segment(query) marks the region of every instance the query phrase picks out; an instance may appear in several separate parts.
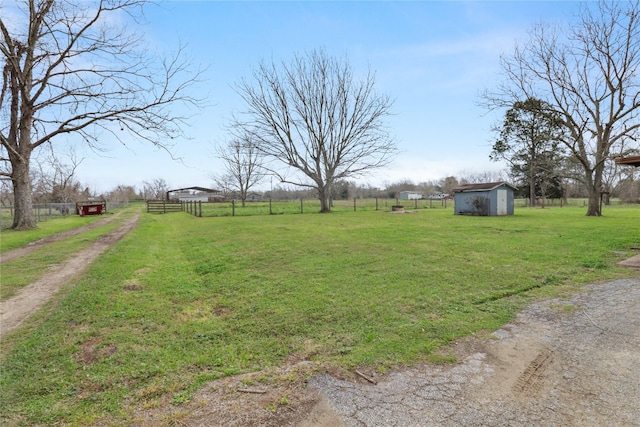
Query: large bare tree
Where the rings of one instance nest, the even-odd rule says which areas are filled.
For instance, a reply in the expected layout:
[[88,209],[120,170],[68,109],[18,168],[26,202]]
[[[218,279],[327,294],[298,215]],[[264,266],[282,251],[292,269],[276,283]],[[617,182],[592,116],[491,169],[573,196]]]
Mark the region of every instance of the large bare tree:
[[282,182],[315,189],[321,202],[321,212],[331,212],[330,198],[333,184],[339,180],[360,175],[388,164],[396,150],[395,143],[386,129],[384,121],[389,114],[392,103],[389,97],[376,93],[374,89],[375,77],[369,72],[363,80],[356,80],[347,60],[330,57],[324,50],[316,50],[304,55],[297,55],[291,63],[271,64],[262,63],[254,72],[251,80],[243,79],[237,86],[237,90],[247,104],[247,111],[233,123],[241,136],[248,135],[255,146],[266,159],[264,167]]
[[539,24],[532,29],[528,42],[515,48],[513,54],[502,57],[501,65],[506,79],[496,91],[485,93],[483,97],[489,107],[509,107],[519,100],[533,98],[545,100],[560,118],[568,131],[563,143],[582,167],[581,181],[589,190],[588,216],[601,216],[600,200],[605,164],[625,149],[625,142],[637,145],[640,128],[640,4],[637,0],[625,1],[609,0],[596,3],[584,2],[576,22],[560,27]]
[[224,162],[224,170],[219,174],[214,174],[212,177],[218,186],[223,188],[225,192],[235,192],[239,194],[243,208],[245,207],[247,198],[249,191],[253,188],[263,179],[265,174],[262,165],[262,155],[250,138],[246,137],[243,139],[233,139],[221,145],[216,145],[216,155]]
[[3,69],[0,96],[0,175],[12,180],[15,210],[13,229],[27,229],[35,226],[32,210],[32,185],[29,175],[32,153],[45,143],[56,145],[65,141],[64,135],[73,134],[82,139],[91,147],[100,148],[100,142],[106,133],[123,143],[132,138],[148,142],[169,150],[171,139],[180,135],[188,114],[176,112],[177,103],[196,107],[199,102],[187,93],[188,88],[197,81],[200,71],[192,70],[180,48],[169,58],[159,58],[152,55],[140,36],[117,24],[123,20],[140,17],[146,0],[102,0],[86,1],[64,0],[23,0],[16,8],[0,10],[0,50],[2,54]]

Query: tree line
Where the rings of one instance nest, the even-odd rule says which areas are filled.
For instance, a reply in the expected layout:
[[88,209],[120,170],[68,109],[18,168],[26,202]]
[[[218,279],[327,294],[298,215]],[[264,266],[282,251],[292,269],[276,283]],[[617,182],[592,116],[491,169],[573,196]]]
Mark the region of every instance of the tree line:
[[[107,133],[123,144],[134,138],[171,152],[172,141],[181,136],[189,121],[184,108],[200,108],[205,101],[192,94],[200,83],[201,69],[187,61],[180,46],[172,56],[151,56],[140,36],[127,30],[111,17],[123,12],[134,19],[140,16],[147,0],[98,0],[86,3],[66,0],[22,0],[16,11],[22,18],[10,23],[4,14],[0,15],[0,49],[3,67],[0,91],[0,176],[11,185],[15,210],[13,229],[27,229],[35,226],[31,208],[34,200],[33,155],[49,146],[53,153],[59,153],[69,134],[80,138],[87,146],[100,149],[100,134]],[[576,20],[556,26],[542,22],[531,29],[528,39],[500,58],[502,78],[496,88],[485,90],[479,104],[488,109],[506,111],[505,121],[495,127],[499,135],[489,156],[510,162],[510,174],[526,185],[533,204],[537,194],[543,197],[562,186],[561,179],[579,181],[589,199],[587,215],[601,216],[600,197],[611,187],[609,168],[616,156],[640,153],[640,0],[581,2]],[[323,49],[298,54],[290,61],[260,62],[251,76],[238,80],[235,89],[246,107],[230,119],[227,142],[220,142],[217,155],[226,162],[226,171],[214,178],[224,190],[240,192],[242,201],[264,176],[275,177],[279,183],[313,191],[321,203],[321,212],[331,212],[330,201],[342,181],[355,180],[391,163],[398,147],[385,120],[393,113],[393,99],[377,91],[374,71],[356,77],[346,57],[332,57]],[[72,188],[60,175],[49,180],[59,187]]]

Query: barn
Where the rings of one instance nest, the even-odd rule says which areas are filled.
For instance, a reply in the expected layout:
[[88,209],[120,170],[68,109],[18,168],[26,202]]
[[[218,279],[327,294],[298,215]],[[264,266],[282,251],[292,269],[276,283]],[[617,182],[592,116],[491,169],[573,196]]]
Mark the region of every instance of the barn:
[[453,189],[454,193],[454,214],[459,215],[468,215],[491,216],[513,215],[514,211],[514,191],[518,188],[506,182],[491,182],[487,183],[466,184]]
[[167,191],[166,196],[166,200],[176,200],[182,202],[205,202],[218,201],[223,198],[224,198],[222,194],[219,190],[196,186],[189,187],[171,190]]

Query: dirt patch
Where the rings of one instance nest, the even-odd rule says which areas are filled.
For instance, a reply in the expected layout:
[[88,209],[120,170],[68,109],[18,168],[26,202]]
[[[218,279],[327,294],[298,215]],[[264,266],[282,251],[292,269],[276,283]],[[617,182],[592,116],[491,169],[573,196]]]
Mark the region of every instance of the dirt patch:
[[83,343],[80,347],[80,351],[76,358],[81,364],[90,365],[98,362],[103,359],[110,357],[118,351],[117,347],[110,345],[102,346],[100,339],[95,338]]
[[[108,234],[96,240],[93,244],[74,255],[61,264],[55,267],[35,282],[21,289],[15,296],[0,303],[0,338],[21,325],[25,320],[39,309],[66,283],[80,274],[96,258],[107,249],[112,246],[136,226],[139,214],[125,220],[121,226]],[[63,238],[59,235],[54,239],[49,239],[48,244],[78,233],[65,233]],[[94,222],[91,228],[97,227]]]

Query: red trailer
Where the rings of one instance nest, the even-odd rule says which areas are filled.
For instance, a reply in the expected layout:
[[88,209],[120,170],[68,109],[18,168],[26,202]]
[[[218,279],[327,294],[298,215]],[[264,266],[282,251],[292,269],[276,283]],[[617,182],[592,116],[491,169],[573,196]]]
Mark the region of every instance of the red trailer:
[[100,215],[106,212],[106,202],[100,202],[89,201],[85,202],[77,202],[76,204],[78,215],[82,216],[89,215]]

